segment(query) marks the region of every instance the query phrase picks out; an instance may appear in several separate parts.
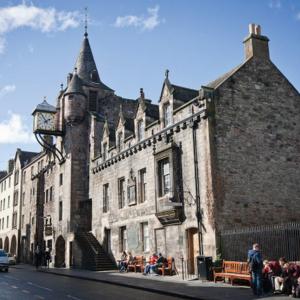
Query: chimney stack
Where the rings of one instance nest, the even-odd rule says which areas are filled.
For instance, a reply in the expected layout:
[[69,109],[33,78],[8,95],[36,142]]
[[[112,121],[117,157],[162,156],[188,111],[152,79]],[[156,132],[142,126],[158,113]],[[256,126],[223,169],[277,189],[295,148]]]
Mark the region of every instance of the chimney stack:
[[263,59],[269,59],[269,49],[268,45],[269,39],[265,36],[261,35],[261,26],[259,25],[253,24],[249,24],[249,33],[248,37],[245,38],[243,42],[245,46],[245,58],[246,60],[252,57],[255,57]]
[[13,172],[14,166],[14,159],[9,159],[8,164],[7,170],[9,174],[10,173]]

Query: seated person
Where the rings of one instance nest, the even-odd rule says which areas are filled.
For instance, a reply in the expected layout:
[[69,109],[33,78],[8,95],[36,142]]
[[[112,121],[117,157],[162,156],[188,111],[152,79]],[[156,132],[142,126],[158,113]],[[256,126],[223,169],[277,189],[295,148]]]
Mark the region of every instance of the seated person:
[[271,279],[273,274],[273,271],[270,264],[268,260],[264,260],[263,263],[263,264],[262,279],[263,289],[264,293],[269,293],[272,289],[272,283]]
[[281,275],[276,277],[275,278],[274,283],[275,281],[275,293],[278,293],[291,294],[292,288],[292,270],[289,263],[287,263],[287,262],[283,264],[282,269]]
[[131,252],[128,252],[127,263],[127,265],[132,264],[133,264],[135,259],[133,258],[135,257],[133,257]]
[[123,251],[122,256],[121,254],[121,258],[119,262],[119,271],[122,272],[126,271],[127,267],[127,256],[128,256],[126,252],[127,251]]
[[154,254],[153,252],[153,254],[150,258],[148,263],[146,264],[145,269],[143,274],[145,275],[150,274],[150,271],[157,266],[156,265],[158,257],[155,252]]
[[294,286],[293,295],[295,298],[300,298],[300,277],[297,278],[297,283],[295,287]]

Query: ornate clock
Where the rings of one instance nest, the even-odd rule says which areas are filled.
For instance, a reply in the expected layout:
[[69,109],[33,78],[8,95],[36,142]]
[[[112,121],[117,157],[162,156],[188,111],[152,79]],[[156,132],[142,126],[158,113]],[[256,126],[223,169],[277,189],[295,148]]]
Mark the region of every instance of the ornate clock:
[[55,133],[57,129],[56,126],[55,122],[56,112],[56,108],[53,106],[47,103],[48,102],[44,99],[42,103],[37,106],[33,113],[34,119],[34,127],[33,129],[35,133],[47,133],[51,134]]

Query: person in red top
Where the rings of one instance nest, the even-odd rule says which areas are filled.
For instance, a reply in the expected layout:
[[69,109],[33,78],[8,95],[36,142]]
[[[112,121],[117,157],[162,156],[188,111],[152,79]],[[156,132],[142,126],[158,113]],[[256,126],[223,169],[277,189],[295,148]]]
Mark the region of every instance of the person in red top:
[[143,274],[145,275],[149,274],[151,269],[154,271],[158,257],[156,253],[152,253],[154,254],[150,257],[149,262],[146,266]]

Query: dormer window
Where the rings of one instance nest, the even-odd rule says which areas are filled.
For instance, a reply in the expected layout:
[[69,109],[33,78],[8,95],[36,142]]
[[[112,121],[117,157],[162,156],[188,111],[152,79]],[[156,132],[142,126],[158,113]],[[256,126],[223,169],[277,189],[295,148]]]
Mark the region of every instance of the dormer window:
[[106,161],[107,157],[107,143],[104,143],[103,145],[103,149],[102,153],[103,161]]
[[171,105],[168,103],[164,105],[163,108],[164,123],[164,127],[170,126],[172,124],[172,120]]
[[123,135],[122,132],[119,132],[117,136],[117,148],[119,152],[123,149],[122,148],[123,138],[122,139]]
[[138,141],[140,141],[144,139],[144,124],[143,120],[139,120],[137,124],[137,133]]
[[99,78],[97,70],[93,70],[90,75],[92,83],[93,82],[98,82],[99,80]]

